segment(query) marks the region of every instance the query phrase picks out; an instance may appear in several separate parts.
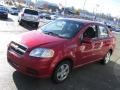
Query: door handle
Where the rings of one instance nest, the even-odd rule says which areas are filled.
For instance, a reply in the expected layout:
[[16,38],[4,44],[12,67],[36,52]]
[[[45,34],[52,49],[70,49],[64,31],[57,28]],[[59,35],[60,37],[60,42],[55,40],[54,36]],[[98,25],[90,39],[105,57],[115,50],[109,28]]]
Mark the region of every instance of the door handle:
[[93,45],[100,45],[100,42],[98,42]]

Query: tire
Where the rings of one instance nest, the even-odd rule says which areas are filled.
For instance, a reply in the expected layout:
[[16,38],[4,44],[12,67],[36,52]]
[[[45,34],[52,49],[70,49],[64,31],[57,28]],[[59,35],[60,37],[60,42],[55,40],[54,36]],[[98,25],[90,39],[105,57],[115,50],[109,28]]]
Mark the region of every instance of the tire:
[[39,24],[40,23],[35,23],[35,27],[38,28]]
[[112,53],[110,50],[106,55],[102,61],[101,59],[101,63],[104,65],[108,64],[110,62]]
[[23,23],[20,19],[19,24],[19,25],[23,25],[21,24]]
[[66,80],[68,77],[70,73],[71,69],[71,63],[68,61],[64,61],[59,64],[58,65],[55,69],[53,75],[52,74],[52,79],[53,83],[57,83],[55,84],[60,83]]
[[8,19],[8,15],[7,14],[4,18],[4,19]]

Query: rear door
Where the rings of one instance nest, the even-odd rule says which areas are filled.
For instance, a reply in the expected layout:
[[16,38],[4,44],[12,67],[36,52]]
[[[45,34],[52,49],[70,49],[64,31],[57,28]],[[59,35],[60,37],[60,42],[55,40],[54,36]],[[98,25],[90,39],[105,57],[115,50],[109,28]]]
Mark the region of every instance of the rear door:
[[100,49],[101,48],[100,52],[98,52],[99,57],[104,57],[108,51],[110,47],[111,43],[111,38],[110,40],[108,28],[103,25],[99,25],[98,27],[99,29],[99,33],[98,34],[99,40],[101,43]]

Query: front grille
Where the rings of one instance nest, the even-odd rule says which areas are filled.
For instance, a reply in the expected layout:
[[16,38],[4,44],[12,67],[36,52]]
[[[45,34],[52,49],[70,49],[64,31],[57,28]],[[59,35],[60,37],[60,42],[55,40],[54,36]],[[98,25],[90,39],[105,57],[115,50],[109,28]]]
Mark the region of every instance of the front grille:
[[10,46],[9,47],[9,51],[10,51],[14,52],[20,55],[24,55],[27,50],[27,47],[23,45],[18,44],[14,42],[11,42]]

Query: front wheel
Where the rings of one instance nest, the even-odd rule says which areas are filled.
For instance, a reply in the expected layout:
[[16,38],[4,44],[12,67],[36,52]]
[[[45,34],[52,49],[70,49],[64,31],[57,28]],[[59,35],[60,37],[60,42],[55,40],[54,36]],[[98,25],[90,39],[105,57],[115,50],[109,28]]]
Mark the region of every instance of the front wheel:
[[71,70],[71,65],[69,61],[64,61],[58,65],[55,70],[53,74],[52,79],[54,83],[60,83],[66,80],[69,75],[69,74]]
[[109,51],[106,55],[104,59],[100,61],[103,62],[101,63],[105,65],[109,63],[111,59],[111,52]]

